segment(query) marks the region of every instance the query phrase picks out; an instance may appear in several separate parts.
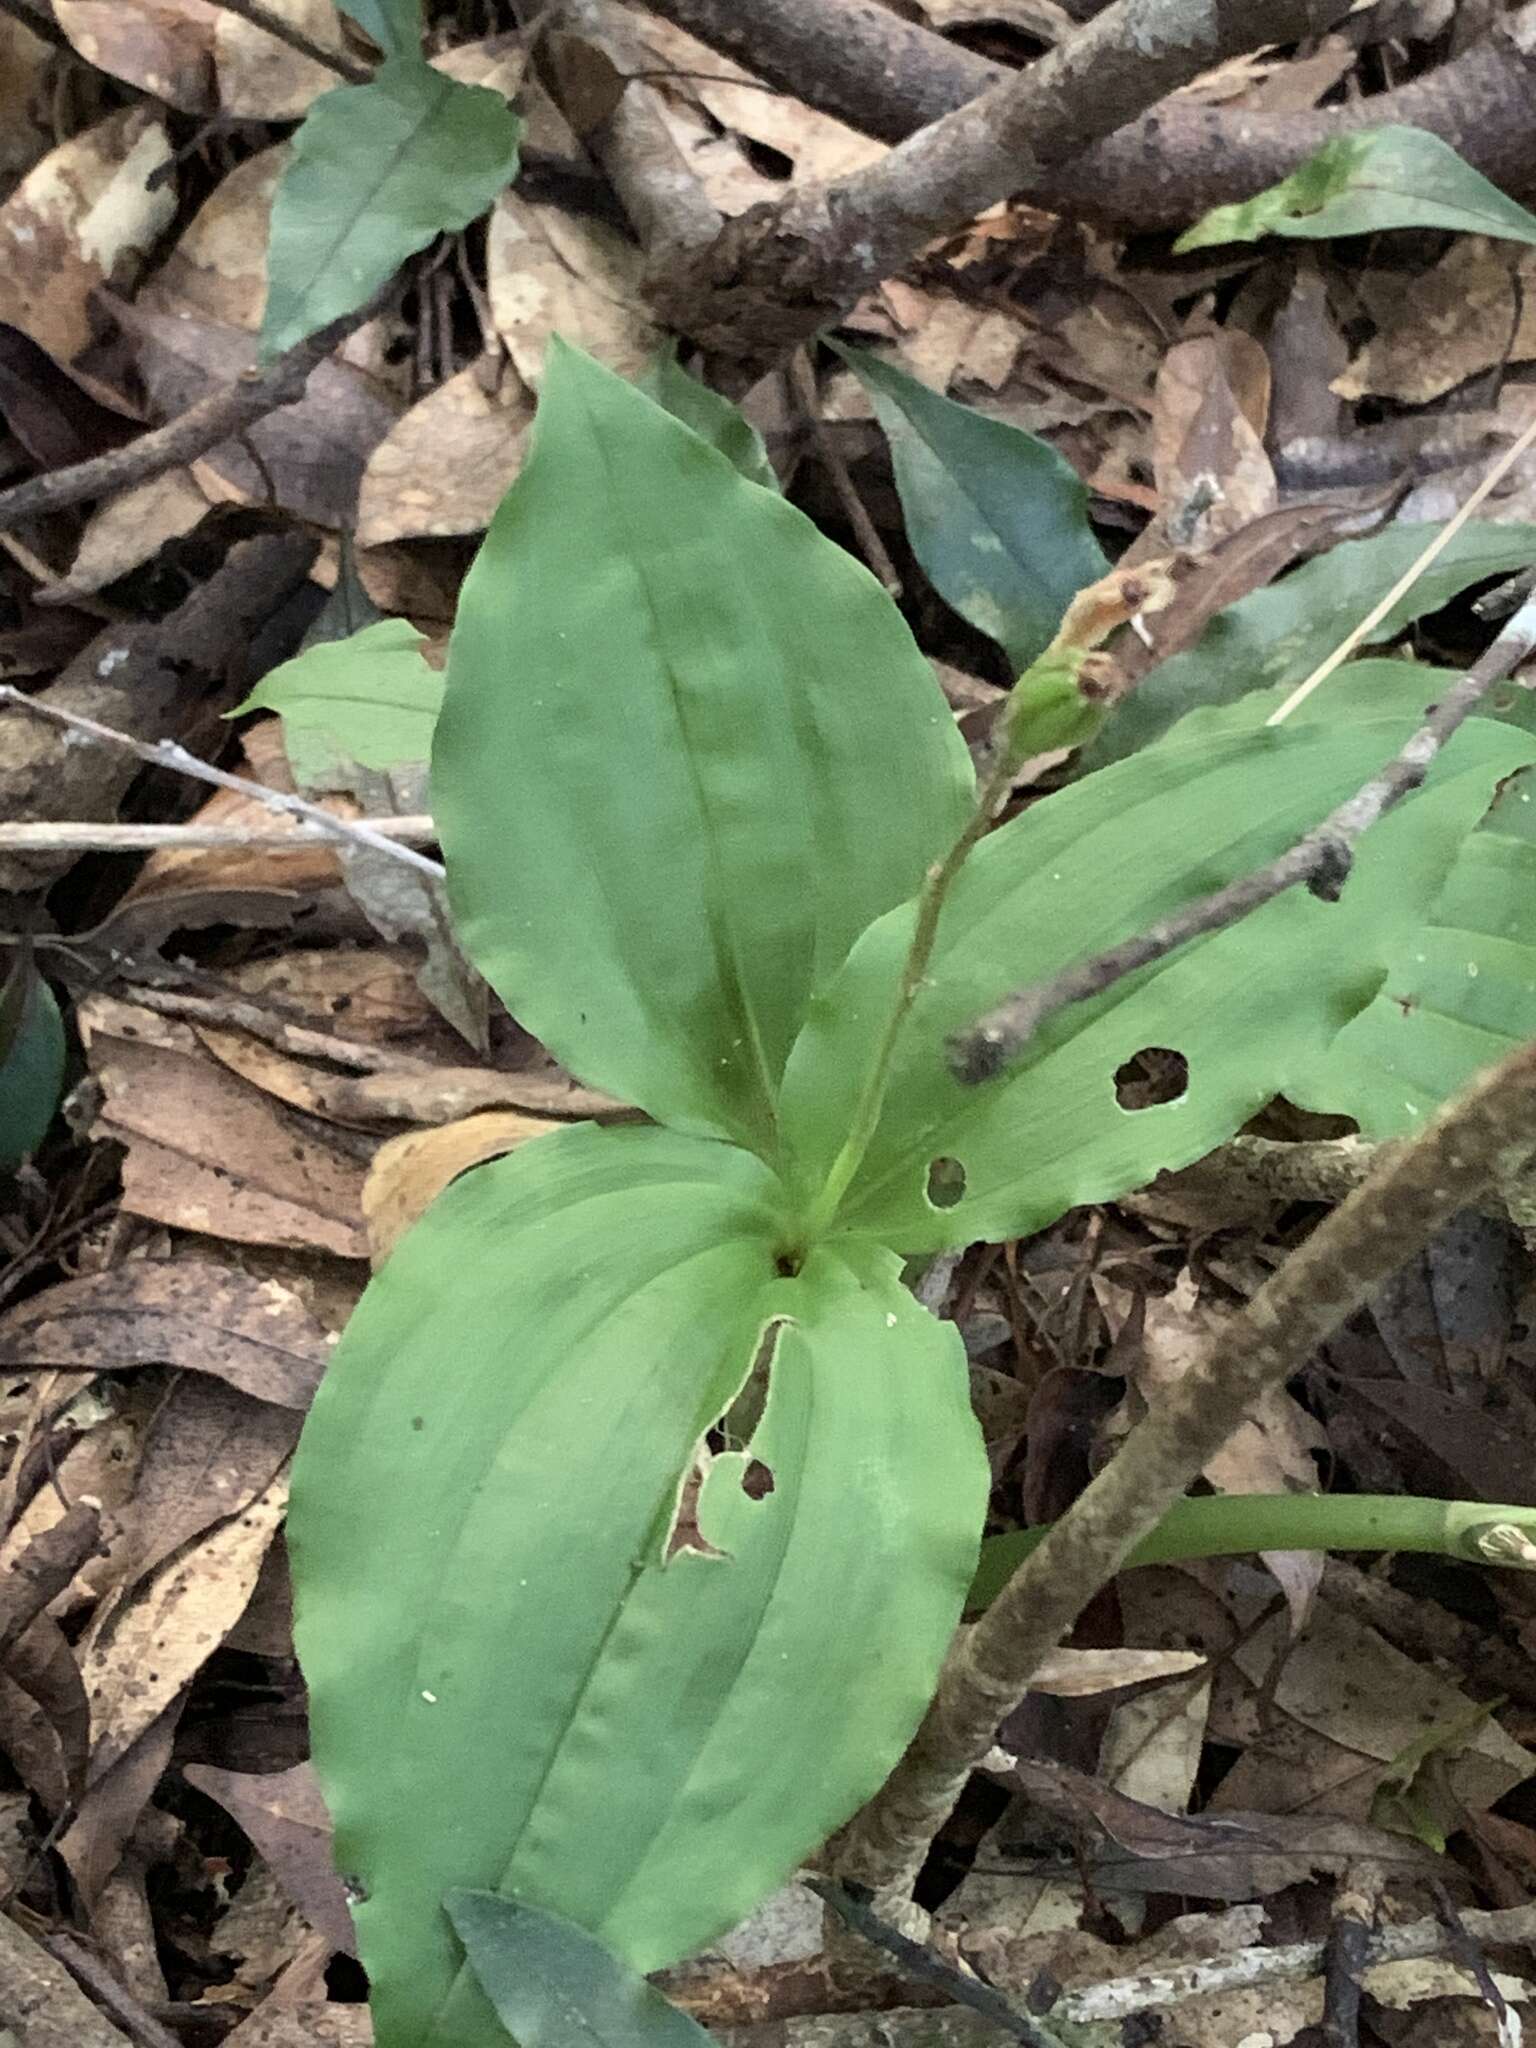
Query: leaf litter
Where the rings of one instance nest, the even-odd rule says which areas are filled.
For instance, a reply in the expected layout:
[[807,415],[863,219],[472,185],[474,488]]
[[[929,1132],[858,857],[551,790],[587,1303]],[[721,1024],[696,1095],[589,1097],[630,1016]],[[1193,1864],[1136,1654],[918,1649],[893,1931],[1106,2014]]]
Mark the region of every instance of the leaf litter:
[[[101,1519],[86,1552],[0,1663],[0,1865],[36,1926],[76,1920],[179,2037],[263,2048],[368,2042],[356,2002],[324,1998],[323,1962],[350,1947],[347,1900],[302,1744],[280,1534],[286,1467],[303,1411],[361,1281],[449,1179],[560,1121],[628,1112],[576,1085],[512,1019],[422,975],[427,921],[379,906],[356,862],[292,830],[292,845],[169,850],[65,875],[49,896],[79,1049],[70,1111],[0,1215],[4,1582],[68,1539],[79,1504]],[[1448,517],[1529,414],[1526,252],[1420,221],[1375,245],[1270,242],[1176,258],[1019,207],[998,208],[864,300],[841,335],[920,387],[1039,442],[1087,488],[1097,546],[1177,554],[1177,597],[1122,658],[1152,675],[1099,742],[1105,760],[1232,686],[1298,679],[1421,543],[1412,521]],[[1325,1935],[1333,1880],[1369,1866],[1399,1920],[1420,1912],[1431,1874],[1467,1908],[1525,1897],[1536,1869],[1528,1707],[1500,1705],[1467,1664],[1394,1643],[1284,1559],[1127,1574],[1048,1671],[988,1770],[996,1818],[955,1849],[941,1921],[956,1952],[1022,2000],[1046,1973],[1069,1989]],[[87,638],[98,615],[159,621],[251,530],[357,532],[355,572],[329,546],[264,671],[295,655],[330,589],[378,603],[397,628],[440,629],[475,541],[521,463],[551,331],[638,376],[658,348],[636,247],[606,216],[514,187],[398,311],[349,338],[299,407],[45,536],[44,576],[0,562],[16,635]],[[271,204],[291,124],[333,76],[209,0],[55,0],[64,57],[0,19],[6,273],[0,313],[80,395],[81,432],[175,414],[254,363]],[[1035,1242],[961,1260],[949,1296],[988,1415],[998,1527],[1038,1505],[1045,1445],[1088,1475],[1140,1402],[1294,1241],[1306,1208],[1231,1199],[1211,1186],[1179,1207],[1078,1211]],[[1530,1247],[1506,1228],[1442,1238],[1207,1473],[1217,1489],[1337,1486],[1518,1499],[1536,1428]],[[669,134],[725,214],[878,160],[884,148],[649,15],[641,19]],[[831,446],[900,566],[925,652],[964,680],[968,721],[1009,674],[984,605],[961,603],[901,499],[902,471],[848,369],[822,356],[816,390]],[[1380,82],[1378,50],[1426,47],[1435,10],[1374,8],[1307,51],[1242,60],[1200,85],[1206,103],[1284,110]],[[1530,559],[1530,463],[1383,629],[1398,651],[1452,662],[1476,642],[1465,598]],[[270,718],[238,730],[254,781],[307,787],[343,815],[428,809],[419,738],[380,764],[339,747],[325,772]],[[1168,2044],[1303,2039],[1324,2011],[1316,1971],[1288,1986],[1203,1993],[1162,2008]],[[1440,1959],[1382,1966],[1368,1980],[1381,2040],[1472,2039],[1483,1995],[1467,1971]],[[1530,1645],[1529,1604],[1507,1577],[1480,1581],[1471,1617],[1464,1573],[1396,1568],[1393,1586],[1506,1647]],[[795,498],[848,538],[821,452],[771,380],[746,405]],[[1011,61],[1069,31],[1065,8],[931,3],[931,25]],[[112,815],[283,834],[257,800],[220,792],[195,809],[165,778],[139,776],[113,793]],[[739,2002],[711,2019],[783,2018],[797,2041],[796,1969],[767,1955],[704,1969]],[[60,64],[95,91],[97,116],[54,134],[22,81]],[[526,53],[494,35],[443,59],[453,78],[516,92]],[[0,403],[24,459],[41,461],[46,375],[35,359]],[[281,16],[335,54],[364,47],[325,0],[282,0]],[[184,118],[251,124],[223,155],[180,154]],[[530,137],[571,142],[555,107],[529,81]],[[1305,1146],[1305,1118],[1279,1108],[1278,1136]],[[1495,1980],[1529,2014],[1532,1987],[1510,1972]],[[976,479],[949,475],[955,521]],[[950,552],[986,546],[951,523]]]

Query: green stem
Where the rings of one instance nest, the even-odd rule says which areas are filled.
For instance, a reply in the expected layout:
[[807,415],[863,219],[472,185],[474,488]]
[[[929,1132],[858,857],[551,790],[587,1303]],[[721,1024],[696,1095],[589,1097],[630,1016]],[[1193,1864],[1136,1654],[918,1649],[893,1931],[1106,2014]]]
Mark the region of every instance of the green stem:
[[929,869],[917,899],[913,931],[892,1010],[850,1121],[849,1132],[807,1214],[804,1231],[808,1242],[815,1242],[829,1228],[862,1163],[880,1120],[899,1037],[926,977],[936,940],[939,921],[947,896],[966,859],[987,832],[1012,783],[1017,766],[1006,750],[1001,750],[980,783],[975,811],[943,859]]
[[[1536,1509],[1412,1497],[1286,1494],[1181,1498],[1127,1558],[1127,1567],[1264,1551],[1404,1551],[1442,1554],[1484,1564],[1536,1568]],[[991,1603],[1021,1561],[1043,1540],[1052,1525],[1043,1525],[984,1540],[966,1611],[977,1614]]]

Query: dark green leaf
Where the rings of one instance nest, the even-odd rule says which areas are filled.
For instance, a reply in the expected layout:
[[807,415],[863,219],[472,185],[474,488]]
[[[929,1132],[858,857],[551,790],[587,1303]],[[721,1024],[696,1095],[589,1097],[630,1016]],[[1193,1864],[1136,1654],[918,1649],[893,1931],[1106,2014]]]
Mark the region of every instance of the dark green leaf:
[[[355,1918],[373,1993],[377,2048],[479,2048],[498,2038],[486,2002],[460,1960],[441,1901],[454,1888],[491,1889],[574,1919],[643,1971],[674,1961],[739,1921],[874,1790],[900,1754],[926,1705],[973,1569],[988,1480],[958,1338],[901,1288],[895,1256],[853,1239],[813,1254],[794,1278],[778,1270],[788,1231],[781,1190],[763,1165],[737,1148],[644,1127],[574,1127],[457,1180],[370,1283],[317,1398],[297,1460],[290,1523],[300,1652],[310,1690],[316,1762],[335,1818],[338,1865],[368,1893]],[[744,1446],[712,1457],[701,1488],[684,1495],[679,1549],[669,1538],[702,1439],[771,1351],[767,1404]]]
[[1087,521],[1088,490],[1065,459],[1040,438],[953,401],[871,354],[837,348],[868,390],[891,445],[897,484],[912,550],[935,588],[964,618],[1004,647],[1015,670],[1023,670],[1052,640],[1073,595],[1105,574],[1109,565]]
[[759,434],[734,403],[683,369],[678,362],[675,343],[668,343],[637,383],[644,392],[727,457],[745,478],[777,492],[780,484]]
[[[1228,608],[1211,621],[1195,647],[1160,664],[1112,714],[1099,738],[1084,750],[1082,772],[1096,770],[1151,743],[1196,706],[1232,703],[1256,691],[1297,685],[1326,657],[1441,530],[1428,524],[1395,527],[1360,541],[1344,543]],[[1407,624],[1440,608],[1473,584],[1536,562],[1536,526],[1472,521],[1448,545],[1367,639],[1373,645],[1396,636]]]
[[652,1985],[581,1928],[561,1917],[484,1892],[460,1890],[450,1894],[445,1905],[473,1970],[510,2036],[523,2048],[710,2048],[712,2038],[697,2022],[669,2002]]
[[968,814],[973,784],[969,761],[927,663],[874,578],[781,498],[745,481],[723,456],[620,378],[557,341],[549,359],[530,458],[499,511],[462,592],[432,766],[433,799],[463,943],[516,1016],[580,1076],[674,1124],[772,1149],[776,1085],[812,988],[829,978],[868,921],[907,895]]
[[[1281,851],[1394,755],[1444,678],[1402,662],[1374,661],[1343,670],[1284,727],[1264,729],[1275,695],[1191,716],[1160,744],[1050,797],[989,837],[966,866],[945,909],[930,975],[901,1037],[884,1121],[849,1197],[848,1220],[914,1252],[1029,1234],[1077,1204],[1110,1198],[1207,1152],[1321,1059],[1336,1034],[1374,997],[1391,959],[1421,923],[1463,838],[1486,808],[1496,781],[1536,755],[1536,742],[1494,719],[1472,719],[1446,750],[1426,791],[1402,805],[1368,835],[1338,905],[1293,890],[1230,930],[1196,942],[1095,1000],[1058,1013],[1015,1069],[983,1087],[962,1086],[947,1070],[945,1043],[1009,992],[1096,952]],[[892,997],[912,923],[908,906],[873,925],[813,1012],[786,1074],[783,1117],[807,1187],[818,1182],[850,1121],[851,1100]],[[1176,1099],[1130,1111],[1117,1102],[1116,1073],[1139,1052],[1156,1047],[1188,1061],[1188,1086]],[[943,1207],[929,1194],[929,1167],[938,1159],[956,1162],[966,1181],[962,1200]],[[1318,1089],[1317,1108],[1347,1107]]]
[[1536,244],[1536,219],[1465,162],[1447,142],[1424,130],[1390,124],[1330,140],[1286,179],[1245,201],[1212,209],[1174,245],[1178,252],[1260,238],[1268,234],[1313,239],[1348,236],[1405,228],[1445,229]]
[[443,677],[428,666],[420,651],[424,637],[404,619],[391,618],[366,626],[346,639],[319,642],[269,672],[230,716],[266,709],[282,714],[286,752],[298,779],[305,788],[334,789],[347,786],[334,778],[352,761],[380,771],[426,762],[443,696]]
[[521,123],[499,94],[453,80],[414,55],[388,58],[367,84],[343,86],[318,97],[298,131],[273,203],[268,260],[269,285],[261,338],[262,357],[269,361],[329,322],[363,305],[406,259],[443,231],[462,228],[484,211],[516,174]]
[[405,56],[419,51],[422,31],[421,0],[337,0],[340,7],[355,20],[387,56]]
[[29,949],[17,948],[0,989],[0,1168],[12,1167],[35,1149],[48,1129],[62,1094],[65,1064],[65,1042],[61,1018],[52,991],[36,970]]

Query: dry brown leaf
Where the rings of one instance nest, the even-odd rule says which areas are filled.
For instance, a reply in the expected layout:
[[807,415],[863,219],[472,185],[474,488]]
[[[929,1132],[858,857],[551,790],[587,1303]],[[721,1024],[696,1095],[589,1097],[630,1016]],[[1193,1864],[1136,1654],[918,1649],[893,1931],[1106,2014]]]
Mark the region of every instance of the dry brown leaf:
[[1192,1672],[1206,1663],[1201,1653],[1185,1650],[1119,1648],[1111,1649],[1064,1649],[1054,1652],[1040,1663],[1030,1681],[1029,1690],[1064,1698],[1090,1697],[1155,1680],[1164,1680]]
[[[264,503],[274,489],[283,509],[333,528],[351,522],[365,462],[396,420],[396,409],[378,385],[346,364],[332,358],[312,372],[304,398],[256,423],[240,440],[222,443],[203,460],[239,492]],[[242,328],[192,314],[156,289],[130,305],[114,301],[114,315],[131,336],[141,374],[159,416],[170,417],[240,377],[257,363],[257,337]]]
[[189,1684],[240,1617],[253,1591],[266,1553],[281,1522],[289,1487],[285,1470],[240,1514],[224,1521],[162,1566],[137,1594],[88,1631],[80,1647],[81,1670],[91,1707],[93,1781],[121,1759]]
[[186,226],[155,275],[155,289],[168,304],[180,305],[225,324],[254,331],[260,325],[266,293],[266,259],[272,199],[291,152],[284,143],[254,154],[226,175]]
[[[337,73],[222,7],[217,13],[212,47],[219,103],[226,116],[265,121],[299,120],[318,95],[337,86]],[[339,15],[331,0],[265,0],[266,7],[322,48],[340,51],[343,46]]]
[[359,494],[357,540],[362,548],[404,539],[472,534],[485,529],[502,497],[521,467],[534,408],[531,393],[506,361],[489,355],[449,379],[406,412],[373,451],[364,472]]
[[642,38],[662,66],[678,75],[674,81],[657,80],[667,89],[697,100],[721,127],[785,157],[802,180],[841,179],[885,156],[887,146],[790,96],[769,90],[754,75],[660,17],[648,16],[639,27]]
[[1504,361],[1524,362],[1536,357],[1536,250],[1476,236],[1456,236],[1445,256],[1426,273],[1406,279],[1394,270],[1363,271],[1356,288],[1378,331],[1331,386],[1341,397],[1383,396],[1408,404],[1425,404]]
[[398,1241],[441,1191],[463,1172],[559,1128],[554,1122],[509,1111],[492,1111],[471,1116],[433,1129],[411,1132],[386,1142],[376,1153],[362,1191],[362,1204],[374,1267],[382,1265]]
[[510,188],[500,196],[490,216],[487,250],[488,292],[493,320],[525,385],[538,387],[549,337],[556,332],[623,376],[636,376],[653,357],[661,338],[640,290],[644,259],[638,247],[607,224],[534,203]]
[[125,1144],[123,1207],[162,1223],[243,1242],[311,1247],[348,1257],[367,1257],[367,1242],[360,1211],[363,1171],[353,1151],[317,1120],[283,1109],[225,1071],[198,1042],[190,1028],[109,998],[95,997],[81,1005],[76,1017],[104,1098],[94,1135]]
[[231,1266],[198,1259],[140,1260],[60,1284],[32,1296],[0,1319],[0,1365],[117,1371],[156,1362],[215,1376],[244,1394],[300,1412],[306,1409],[328,1361],[331,1344],[295,1294],[276,1280],[257,1279]]
[[334,1951],[356,1954],[355,1936],[345,1892],[331,1860],[332,1825],[313,1766],[304,1763],[281,1773],[254,1775],[199,1765],[186,1766],[187,1780],[225,1808],[241,1826],[309,1924],[326,1937]]
[[52,136],[41,124],[39,114],[45,102],[41,94],[41,74],[52,53],[50,45],[19,20],[7,16],[0,19],[0,174],[9,182],[29,171],[51,144]]
[[[1462,1690],[1436,1671],[1416,1662],[1322,1598],[1316,1603],[1305,1635],[1291,1643],[1285,1617],[1274,1616],[1237,1642],[1212,1706],[1212,1733],[1244,1750],[1213,1796],[1210,1811],[1244,1808],[1366,1819],[1385,1766],[1434,1729],[1464,1721],[1472,1704]],[[1493,1721],[1484,1721],[1444,1763],[1449,1782],[1465,1811],[1478,1814],[1531,1775],[1534,1759]],[[1263,1580],[1249,1572],[1243,1611],[1251,1616],[1260,1612]],[[1239,1671],[1251,1690],[1234,1680]]]
[[373,2048],[373,2033],[367,2008],[322,2001],[289,2006],[276,1997],[270,1998],[225,2039],[224,2048]]
[[[1158,373],[1154,402],[1152,457],[1164,522],[1173,522],[1167,536],[1180,546],[1202,551],[1275,509],[1277,494],[1276,478],[1263,444],[1269,404],[1270,378],[1268,359],[1257,341],[1233,328],[1179,342],[1167,354]],[[1191,518],[1184,518],[1185,507],[1207,498],[1211,501]]]
[[0,268],[0,319],[20,328],[59,362],[68,364],[94,337],[88,296],[103,283],[130,284],[142,259],[174,216],[177,202],[174,180],[156,178],[173,160],[165,131],[149,110],[134,106],[111,116],[54,149],[33,168],[0,208],[0,245],[6,252]]
[[197,526],[210,510],[210,501],[187,468],[178,468],[106,499],[89,518],[67,576],[50,590],[50,602],[63,602],[69,595],[93,593],[154,558],[168,541],[181,537]]
[[187,113],[210,115],[216,108],[213,61],[214,34],[220,11],[210,0],[55,0],[54,16],[76,50],[93,66]]
[[57,1847],[73,1878],[77,1895],[88,1911],[92,1909],[115,1871],[149,1801],[169,1765],[186,1693],[180,1692],[144,1725],[134,1739],[108,1762],[96,1764],[72,1823]]

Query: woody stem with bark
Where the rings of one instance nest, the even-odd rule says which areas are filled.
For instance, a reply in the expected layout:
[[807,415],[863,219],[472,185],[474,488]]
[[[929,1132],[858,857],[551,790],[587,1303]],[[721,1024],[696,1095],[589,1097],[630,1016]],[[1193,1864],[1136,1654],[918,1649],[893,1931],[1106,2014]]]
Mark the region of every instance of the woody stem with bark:
[[1536,1144],[1536,1045],[1531,1043],[1482,1075],[1340,1205],[1217,1337],[1029,1556],[949,1660],[929,1712],[900,1766],[842,1839],[839,1875],[880,1890],[907,1885],[973,1769],[988,1752],[1000,1721],[1018,1705],[1042,1659],[1056,1648],[1094,1593],[1118,1571],[1263,1396],[1291,1376],[1354,1309],[1370,1298],[1433,1233],[1481,1194],[1517,1154]]

